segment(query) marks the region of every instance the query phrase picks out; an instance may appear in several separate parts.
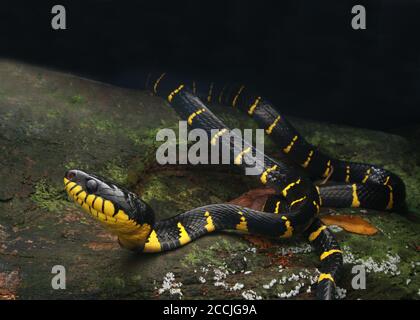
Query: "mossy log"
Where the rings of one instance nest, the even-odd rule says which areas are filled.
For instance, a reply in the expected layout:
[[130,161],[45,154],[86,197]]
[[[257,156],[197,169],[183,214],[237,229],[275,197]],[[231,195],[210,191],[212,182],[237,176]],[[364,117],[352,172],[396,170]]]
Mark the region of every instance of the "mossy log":
[[[245,237],[230,233],[224,233],[207,236],[179,250],[162,254],[137,255],[120,248],[116,240],[68,200],[62,188],[62,178],[66,169],[75,167],[106,175],[141,195],[156,211],[158,218],[168,217],[197,206],[228,201],[257,186],[258,182],[227,167],[158,166],[155,160],[157,130],[164,127],[177,128],[178,117],[163,100],[141,91],[123,89],[73,76],[2,59],[0,68],[0,297],[26,299],[99,298],[149,299],[252,298],[276,298],[295,295],[288,293],[302,283],[298,299],[313,299],[309,291],[310,275],[315,275],[318,259],[304,240],[271,242],[251,241]],[[338,285],[349,299],[419,298],[419,246],[420,176],[419,155],[407,139],[397,135],[298,119],[290,120],[307,139],[335,157],[378,164],[394,171],[407,183],[408,205],[413,213],[405,217],[397,214],[353,209],[338,210],[323,208],[323,213],[341,213],[361,215],[381,231],[373,236],[354,235],[335,227],[336,234],[346,253],[345,275]],[[351,265],[362,262],[369,270],[366,290],[354,290],[351,286]],[[250,119],[225,108],[215,107],[219,115],[232,127],[256,127]],[[54,290],[51,285],[53,265],[63,265],[66,269],[66,290]],[[276,147],[266,139],[266,152],[276,157]]]

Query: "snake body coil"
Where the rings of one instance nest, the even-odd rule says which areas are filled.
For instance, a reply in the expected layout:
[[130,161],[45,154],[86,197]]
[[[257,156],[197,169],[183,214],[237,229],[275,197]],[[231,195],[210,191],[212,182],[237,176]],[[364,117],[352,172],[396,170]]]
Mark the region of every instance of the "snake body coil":
[[[304,170],[306,174],[287,163],[264,156],[262,161],[252,164],[261,169],[262,174],[258,177],[262,184],[272,186],[277,192],[267,200],[263,212],[230,204],[215,204],[193,209],[165,220],[156,221],[152,209],[133,193],[103,178],[77,170],[68,171],[64,179],[66,190],[77,203],[119,237],[120,244],[127,249],[144,252],[160,252],[175,249],[211,232],[229,229],[276,238],[288,238],[303,233],[318,251],[321,262],[316,294],[319,299],[333,299],[335,290],[335,283],[339,278],[342,265],[342,252],[332,233],[317,217],[321,206],[342,207],[361,207],[382,210],[403,210],[405,203],[405,185],[398,176],[376,165],[347,162],[330,158],[305,141],[288,122],[267,100],[243,86],[221,86],[211,83],[199,86],[196,82],[184,83],[165,74],[151,75],[146,80],[146,88],[168,101],[181,118],[187,120],[190,127],[204,129],[212,143],[230,144],[231,152],[239,155],[242,161],[234,162],[243,168],[247,168],[247,157],[260,151],[243,141],[240,148],[231,142],[227,127],[203,102],[230,105],[245,112],[254,118],[279,147],[285,156]],[[312,183],[316,179],[328,179],[328,183],[316,186]],[[220,130],[215,135],[214,129]]]

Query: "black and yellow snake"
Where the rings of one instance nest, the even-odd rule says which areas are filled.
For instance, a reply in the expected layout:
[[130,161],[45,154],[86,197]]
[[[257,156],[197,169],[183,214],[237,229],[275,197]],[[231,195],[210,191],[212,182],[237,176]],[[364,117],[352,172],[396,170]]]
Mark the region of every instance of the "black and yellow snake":
[[[342,265],[342,252],[332,233],[317,217],[321,206],[334,207],[360,207],[381,210],[405,210],[405,185],[398,176],[375,165],[349,162],[332,159],[304,140],[270,102],[244,86],[234,85],[220,86],[210,83],[199,86],[196,82],[185,83],[164,73],[157,75],[149,75],[145,86],[155,94],[166,99],[183,120],[187,120],[191,128],[205,129],[211,143],[229,143],[234,148],[229,139],[224,137],[229,128],[209,110],[205,103],[218,103],[239,109],[253,117],[278,146],[282,153],[294,163],[304,169],[305,174],[288,163],[263,156],[264,161],[255,165],[260,166],[262,174],[258,177],[262,184],[272,186],[277,191],[267,201],[263,212],[230,204],[212,204],[185,212],[165,220],[155,221],[154,211],[136,195],[104,178],[75,169],[67,172],[64,179],[66,191],[79,205],[118,237],[122,247],[141,252],[160,252],[178,248],[206,234],[216,231],[230,229],[276,238],[288,238],[298,234],[304,234],[320,255],[320,271],[316,291],[317,299],[333,299],[335,291],[335,283],[339,277]],[[243,160],[258,151],[253,146],[245,144],[244,150],[234,150]],[[317,186],[312,182],[317,179],[328,179],[327,183]],[[239,166],[246,168],[246,161],[234,162]],[[212,133],[212,129],[220,129],[217,134]]]

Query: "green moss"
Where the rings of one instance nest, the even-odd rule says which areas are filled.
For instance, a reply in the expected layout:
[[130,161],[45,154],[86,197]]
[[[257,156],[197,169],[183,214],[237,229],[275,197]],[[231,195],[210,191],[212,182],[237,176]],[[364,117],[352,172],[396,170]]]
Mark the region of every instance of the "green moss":
[[129,279],[133,282],[136,283],[140,282],[143,278],[141,275],[137,274],[138,275],[134,275]]
[[[152,177],[144,184],[144,190],[139,192],[143,200],[150,204],[155,211],[159,219],[168,218],[178,213],[180,213],[201,205],[203,200],[199,197],[196,196],[199,189],[197,186],[193,186],[182,178],[160,174]],[[188,184],[188,187],[184,188],[184,184]],[[177,192],[173,193],[175,189]]]
[[90,121],[91,125],[92,123],[94,127],[95,128],[99,131],[113,131],[119,128],[121,126],[119,126],[111,120],[107,119],[99,119],[95,121]]
[[145,130],[143,129],[142,131],[125,128],[125,133],[127,137],[133,141],[134,145],[138,146],[140,145],[143,147],[150,147],[157,148],[156,135],[159,130],[158,128],[151,129]]
[[26,125],[25,129],[27,136],[36,135],[34,134],[39,134],[45,130],[46,129],[46,125],[47,124],[36,121],[34,121]]
[[187,254],[185,256],[181,263],[184,267],[195,266],[205,266],[210,264],[215,267],[222,266],[226,266],[229,259],[233,254],[237,254],[247,249],[247,245],[243,242],[239,241],[227,241],[226,239],[222,239],[209,246],[208,249],[204,249],[194,244],[192,246],[192,250]]
[[[7,112],[1,114],[2,121],[7,122],[9,122],[13,117],[15,113],[11,111]],[[0,102],[2,97],[0,94]]]
[[49,211],[56,212],[60,211],[63,207],[68,205],[64,191],[57,188],[51,185],[46,179],[42,179],[35,184],[35,192],[31,196],[31,200],[33,201],[41,208]]
[[412,169],[411,174],[401,173],[399,174],[405,183],[407,188],[407,204],[410,212],[416,212],[420,214],[420,178],[419,180],[420,174],[420,167],[417,166]]
[[142,145],[143,141],[142,137],[138,132],[130,130],[127,134],[127,137],[133,141],[134,145],[139,146],[137,145]]
[[102,171],[100,171],[100,174],[119,184],[125,185],[127,182],[128,175],[127,170],[125,167],[120,165],[118,160],[114,160],[107,163]]
[[64,164],[64,168],[67,170],[76,169],[87,170],[89,169],[89,165],[86,163],[82,161],[78,160],[71,160]]
[[72,104],[81,104],[84,100],[84,98],[80,95],[76,95],[72,96],[70,100]]
[[57,110],[52,109],[48,109],[45,114],[47,118],[53,120],[58,118],[60,114],[61,113]]
[[119,291],[124,289],[126,285],[125,282],[125,280],[119,277],[115,277],[113,278],[105,278],[103,282],[102,283],[102,287],[105,293],[106,292]]

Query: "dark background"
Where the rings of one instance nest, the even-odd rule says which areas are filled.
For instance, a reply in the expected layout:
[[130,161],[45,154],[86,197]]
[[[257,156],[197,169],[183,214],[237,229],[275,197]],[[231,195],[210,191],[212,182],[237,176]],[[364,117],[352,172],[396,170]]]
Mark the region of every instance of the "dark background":
[[[2,1],[0,12],[0,55],[59,69],[128,87],[139,87],[136,79],[140,73],[151,68],[168,69],[177,73],[207,79],[241,81],[253,86],[274,102],[283,113],[309,118],[385,130],[417,124],[420,118],[420,47],[419,43],[420,19],[420,0],[347,1],[343,0],[307,1],[292,0],[254,1],[235,0],[231,1],[199,0],[175,1],[150,0],[126,1],[101,0],[83,1],[22,1]],[[63,4],[67,11],[67,30],[54,31],[51,27],[51,9],[54,4]],[[351,25],[351,7],[357,4],[365,5],[367,12],[367,30],[352,30]]]

